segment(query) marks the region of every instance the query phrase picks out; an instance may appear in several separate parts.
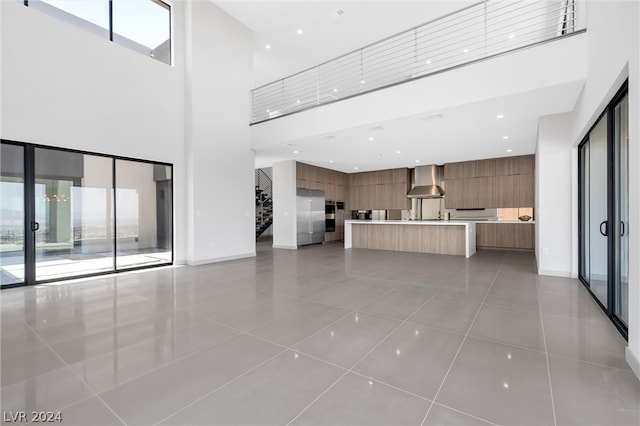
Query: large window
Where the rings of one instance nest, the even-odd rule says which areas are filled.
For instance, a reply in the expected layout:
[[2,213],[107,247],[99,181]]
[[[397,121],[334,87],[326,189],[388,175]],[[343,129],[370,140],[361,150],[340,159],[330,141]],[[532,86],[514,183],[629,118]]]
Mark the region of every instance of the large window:
[[0,198],[2,205],[0,217],[0,275],[2,287],[45,282],[74,277],[100,274],[143,267],[171,264],[173,260],[173,240],[172,165],[131,159],[1,141]]
[[25,4],[92,32],[164,63],[171,64],[171,11],[169,5],[159,0],[26,0]]

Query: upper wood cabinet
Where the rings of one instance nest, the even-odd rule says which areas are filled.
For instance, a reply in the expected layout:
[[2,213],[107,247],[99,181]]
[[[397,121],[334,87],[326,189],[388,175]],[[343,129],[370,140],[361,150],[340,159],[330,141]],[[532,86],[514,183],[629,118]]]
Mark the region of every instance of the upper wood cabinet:
[[325,192],[325,200],[346,202],[346,193],[345,189],[348,185],[348,175],[344,173],[332,170],[314,166],[303,163],[296,162],[296,171],[297,179],[296,186],[299,188],[304,188],[308,189],[321,190]]
[[408,191],[409,175],[409,170],[405,168],[348,174],[348,208],[351,210],[363,210],[408,209],[410,205],[410,201],[405,197]]
[[487,159],[485,160],[481,160],[475,161],[477,168],[477,177],[489,177],[496,176],[496,167],[497,159]]
[[534,155],[528,155],[526,156],[520,156],[500,158],[496,159],[496,171],[495,175],[499,176],[525,174],[534,174]]
[[453,163],[445,164],[445,208],[497,208],[520,207],[534,207],[534,175],[535,165],[534,156],[522,156]]
[[470,178],[478,176],[477,165],[475,161],[470,161],[466,162],[451,163],[445,164],[444,168],[445,180],[454,179]]

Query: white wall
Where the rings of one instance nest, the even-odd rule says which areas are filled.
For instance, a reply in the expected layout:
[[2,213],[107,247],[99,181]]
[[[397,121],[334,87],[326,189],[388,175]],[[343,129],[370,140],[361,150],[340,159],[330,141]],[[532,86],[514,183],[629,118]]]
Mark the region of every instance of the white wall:
[[174,242],[176,262],[193,264],[251,255],[255,255],[254,210],[254,158],[249,146],[249,92],[253,82],[252,35],[248,29],[221,11],[209,1],[172,2],[174,66],[170,66],[114,43],[15,1],[0,1],[2,86],[0,126],[0,137],[4,139],[174,163]]
[[567,147],[571,142],[569,114],[560,114],[556,115],[541,117],[539,123],[536,159],[536,203],[535,207],[536,223],[536,256],[539,273],[544,275],[571,276],[572,252],[571,238],[572,234],[571,207],[571,178],[572,168],[567,166],[571,164],[571,152]]
[[[183,128],[183,67],[177,56],[176,66],[172,67],[98,37],[91,33],[16,2],[0,2],[2,42],[1,51],[2,73],[2,114],[0,118],[0,138],[173,163],[175,167],[175,238],[176,260],[185,260],[185,198]],[[174,8],[176,45],[182,43],[182,7],[177,4]]]
[[[570,274],[575,277],[578,273],[577,242],[578,219],[577,212],[577,147],[627,77],[629,78],[629,98],[630,188],[630,223],[640,224],[640,172],[637,166],[640,162],[640,82],[639,61],[640,39],[638,28],[640,13],[639,3],[635,1],[594,1],[587,1],[588,73],[584,89],[573,111],[565,121],[570,128],[570,136],[564,144],[562,134],[552,135],[552,130],[541,120],[541,135],[546,135],[540,146],[544,149],[547,142],[555,138],[558,144],[548,154],[553,157],[538,159],[542,163],[555,164],[557,168],[553,170],[541,169],[541,173],[555,173],[559,170],[572,170],[571,183],[571,193],[572,205],[570,209],[558,210],[555,220],[564,223],[570,222],[572,231],[570,236],[565,233],[555,234],[548,232],[548,226],[552,231],[555,225],[540,223],[540,245],[556,253],[571,245],[572,260],[569,266],[565,260],[556,266],[563,269],[554,271],[560,274]],[[636,226],[630,226],[629,340],[626,359],[640,378],[640,288],[640,229]],[[538,203],[541,209],[556,202],[557,184],[552,180],[543,179],[540,183]],[[538,260],[543,263],[541,269],[550,264],[538,252]],[[538,218],[545,212],[537,211]],[[553,239],[542,236],[553,235]]]
[[254,155],[249,146],[249,92],[253,84],[252,32],[210,2],[205,0],[186,3],[187,26],[185,94],[188,106],[185,111],[187,160],[190,191],[187,198],[188,212],[188,235],[187,248],[189,264],[199,264],[255,255],[255,220]]
[[297,249],[297,224],[296,188],[297,184],[296,167],[296,162],[292,160],[274,163],[272,168],[273,180],[273,210],[274,214],[273,231],[273,248]]

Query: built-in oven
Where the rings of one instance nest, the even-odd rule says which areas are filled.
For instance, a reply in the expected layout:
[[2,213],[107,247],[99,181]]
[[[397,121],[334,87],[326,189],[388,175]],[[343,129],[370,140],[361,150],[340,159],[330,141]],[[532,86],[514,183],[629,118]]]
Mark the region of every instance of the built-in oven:
[[325,232],[336,232],[336,201],[325,201]]

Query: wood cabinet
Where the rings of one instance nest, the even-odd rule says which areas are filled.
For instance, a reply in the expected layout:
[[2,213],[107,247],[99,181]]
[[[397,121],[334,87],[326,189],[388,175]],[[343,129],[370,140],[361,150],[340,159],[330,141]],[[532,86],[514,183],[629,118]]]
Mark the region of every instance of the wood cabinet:
[[450,209],[463,208],[464,202],[464,193],[465,179],[452,179],[450,180],[446,180],[444,189],[445,193],[445,208]]
[[535,224],[531,223],[476,223],[476,246],[479,248],[495,248],[512,249],[533,250],[535,247]]
[[449,163],[445,165],[445,180],[454,179],[459,179],[477,177],[477,162],[473,161],[466,161],[468,162]]
[[348,178],[349,210],[375,210],[408,209],[410,205],[410,201],[405,197],[408,191],[409,177],[409,171],[406,168],[396,169],[357,173],[349,174]]
[[534,156],[530,155],[525,156],[505,157],[496,159],[496,175],[499,176],[523,174],[533,174],[535,166]]
[[496,206],[506,208],[532,207],[534,204],[534,182],[533,175],[528,174],[519,175],[497,176],[496,179],[497,184],[496,187],[497,195]]
[[511,157],[445,164],[445,208],[496,208],[519,207],[534,207],[534,156],[525,156]]

